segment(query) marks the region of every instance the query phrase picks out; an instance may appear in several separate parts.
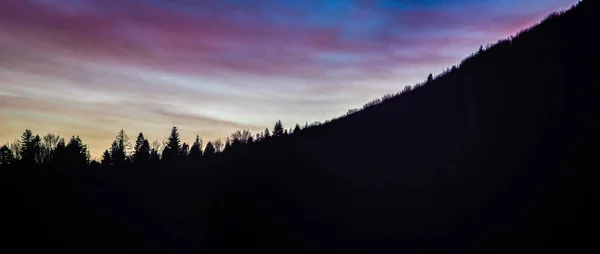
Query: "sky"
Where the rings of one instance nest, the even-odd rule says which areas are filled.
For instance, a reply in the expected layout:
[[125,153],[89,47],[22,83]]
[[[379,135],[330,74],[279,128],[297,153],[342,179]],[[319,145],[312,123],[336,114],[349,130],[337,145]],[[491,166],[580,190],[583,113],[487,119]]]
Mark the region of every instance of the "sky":
[[569,8],[576,0],[302,0],[0,0],[0,143],[13,141],[27,128],[38,134],[53,133],[66,137],[78,134],[88,145],[94,159],[107,149],[119,130],[124,129],[133,141],[140,131],[150,140],[165,140],[173,126],[177,126],[184,142],[192,143],[196,134],[205,142],[228,136],[236,130],[249,129],[254,133],[269,128],[280,118],[287,129],[298,123],[322,121],[336,117],[373,99],[423,81],[429,73],[440,73],[484,45],[509,36],[538,22],[551,12]]

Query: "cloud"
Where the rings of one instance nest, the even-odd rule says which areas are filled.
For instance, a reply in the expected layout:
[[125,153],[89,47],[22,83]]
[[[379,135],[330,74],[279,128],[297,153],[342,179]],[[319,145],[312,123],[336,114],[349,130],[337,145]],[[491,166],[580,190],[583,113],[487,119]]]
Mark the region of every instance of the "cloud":
[[[31,1],[7,0],[0,5],[0,18],[4,31],[19,37],[20,41],[41,44],[49,50],[60,50],[62,54],[81,60],[110,64],[129,65],[175,72],[209,75],[222,75],[226,73],[248,73],[264,76],[296,76],[304,78],[346,78],[353,79],[366,76],[365,68],[387,70],[407,62],[417,62],[424,65],[438,62],[442,56],[436,52],[415,57],[389,52],[396,48],[413,49],[422,54],[433,49],[455,44],[472,45],[475,39],[464,38],[461,34],[452,34],[441,37],[433,32],[465,27],[473,31],[511,30],[532,18],[530,13],[501,16],[495,15],[492,8],[481,8],[476,4],[462,4],[458,10],[432,9],[397,9],[387,10],[373,5],[370,10],[350,9],[341,15],[328,18],[334,26],[319,26],[310,20],[317,20],[314,13],[303,13],[323,6],[311,1],[305,7],[295,10],[267,1],[262,8],[247,8],[243,5],[234,5],[212,1],[204,1],[200,4],[181,0],[179,4],[156,4],[162,1],[81,1],[74,5],[42,4]],[[374,32],[365,33],[361,39],[344,39],[347,34],[355,30],[360,32],[359,24],[374,19],[380,22],[368,28]],[[326,61],[318,56],[331,52],[355,57],[355,61],[348,63]],[[308,22],[291,27],[285,25],[283,16],[271,13],[283,13]],[[201,12],[181,12],[184,6]],[[338,75],[348,68],[353,68],[352,74]],[[418,36],[400,34],[409,30]]]

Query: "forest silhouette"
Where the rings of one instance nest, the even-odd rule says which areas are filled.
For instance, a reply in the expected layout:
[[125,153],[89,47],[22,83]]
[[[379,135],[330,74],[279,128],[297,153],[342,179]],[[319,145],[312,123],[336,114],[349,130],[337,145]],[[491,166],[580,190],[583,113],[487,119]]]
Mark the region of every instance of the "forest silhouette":
[[284,253],[308,252],[421,253],[481,253],[518,251],[529,252],[572,251],[577,241],[577,174],[582,168],[597,168],[600,121],[599,93],[600,40],[593,29],[600,7],[599,1],[581,1],[566,12],[550,14],[538,24],[511,37],[481,48],[458,64],[435,76],[430,74],[422,83],[372,101],[337,118],[326,121],[287,127],[280,121],[256,135],[242,129],[225,140],[205,142],[199,137],[189,144],[182,141],[175,126],[165,142],[149,142],[142,133],[116,132],[115,140],[98,161],[92,160],[83,139],[76,136],[65,139],[52,134],[39,136],[26,129],[17,141],[0,146],[0,173],[1,227],[3,248],[14,248],[20,252],[39,250],[90,252],[165,252],[169,253],[262,251]]

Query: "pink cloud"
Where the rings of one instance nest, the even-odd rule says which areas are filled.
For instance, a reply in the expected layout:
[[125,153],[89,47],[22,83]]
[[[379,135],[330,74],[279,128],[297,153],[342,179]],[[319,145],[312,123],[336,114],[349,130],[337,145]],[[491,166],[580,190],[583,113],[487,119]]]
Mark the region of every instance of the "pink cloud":
[[[220,72],[249,73],[264,76],[295,76],[309,78],[328,78],[331,73],[351,67],[355,69],[354,79],[365,75],[363,69],[388,69],[406,62],[425,64],[443,60],[444,55],[423,51],[425,46],[435,48],[462,43],[460,36],[452,38],[419,37],[406,39],[386,33],[379,37],[367,38],[363,41],[346,41],[341,39],[341,30],[336,28],[317,29],[309,27],[298,27],[293,29],[267,22],[256,15],[256,23],[242,24],[231,22],[225,15],[201,17],[183,15],[174,11],[161,9],[139,2],[120,5],[123,10],[106,14],[106,10],[88,7],[72,13],[50,6],[42,6],[25,1],[7,0],[0,4],[0,22],[5,23],[3,31],[20,38],[20,43],[34,42],[45,45],[50,50],[63,50],[65,55],[81,60],[108,64],[131,65],[177,72],[213,75]],[[431,24],[438,25],[453,23],[453,17],[443,12],[435,13],[413,13],[401,19],[415,25]],[[379,58],[389,58],[382,61],[358,61],[351,63],[330,63],[317,60],[314,55],[333,51],[358,57],[375,55]],[[389,54],[390,50],[395,48],[414,48],[423,54],[419,57]],[[466,45],[472,41],[463,41]]]

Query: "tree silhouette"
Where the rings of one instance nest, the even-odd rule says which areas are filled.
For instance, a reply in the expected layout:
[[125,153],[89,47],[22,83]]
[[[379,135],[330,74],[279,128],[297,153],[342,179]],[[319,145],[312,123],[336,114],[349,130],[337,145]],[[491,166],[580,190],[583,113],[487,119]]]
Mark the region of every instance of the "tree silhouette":
[[160,154],[156,149],[152,148],[150,152],[150,161],[151,165],[155,165],[160,162]]
[[52,154],[52,163],[56,166],[63,166],[68,164],[66,148],[66,144],[64,139],[59,139],[54,150]]
[[214,148],[212,143],[210,142],[208,142],[205,148],[204,152],[204,156],[207,157],[211,157],[215,155],[215,148]]
[[162,150],[163,152],[165,142],[163,140],[162,142],[158,140],[154,140],[151,145],[151,149],[158,153],[159,155],[162,154]]
[[236,148],[242,145],[242,140],[240,138],[236,137],[235,137],[231,139],[231,147],[235,147]]
[[0,166],[5,166],[14,163],[14,159],[15,160],[13,151],[7,146],[9,145],[2,145],[4,146],[0,147]]
[[280,137],[284,135],[284,128],[282,124],[281,120],[278,120],[275,124],[273,130],[273,137]]
[[111,145],[111,149],[110,150],[113,166],[117,167],[121,167],[125,165],[128,160],[128,148],[130,145],[128,136],[122,128],[117,134],[114,141]]
[[430,73],[427,78],[427,83],[431,83],[429,82],[433,81],[433,75]]
[[131,144],[129,138],[129,137],[123,129],[122,129],[117,133],[116,140],[117,140],[120,147],[122,147],[126,157],[130,155],[131,149]]
[[271,135],[268,128],[265,128],[265,130],[263,134],[263,137],[262,138],[266,140],[270,139],[271,137]]
[[199,162],[202,156],[202,141],[198,135],[197,135],[195,140],[190,149],[189,154],[191,161],[196,163]]
[[38,134],[34,136],[31,130],[27,129],[22,135],[20,140],[21,148],[20,154],[22,162],[31,164],[32,163],[39,163],[41,160],[41,139]]
[[231,147],[231,141],[229,137],[227,137],[226,140],[223,151],[228,151]]
[[231,141],[230,139],[231,145],[238,147],[236,146],[238,146],[242,144],[242,132],[238,130],[238,131],[235,132],[231,134]]
[[250,131],[245,129],[245,130],[242,131],[242,134],[240,139],[241,139],[242,144],[247,144],[249,140],[250,139],[251,139],[253,135],[252,134]]
[[140,132],[136,140],[134,148],[133,161],[134,163],[139,164],[146,164],[150,159],[150,145],[147,139],[145,139],[143,134],[144,133]]
[[293,133],[297,133],[300,132],[301,129],[299,124],[296,124],[294,129],[293,132]]
[[46,163],[50,163],[53,159],[54,149],[55,151],[56,147],[61,140],[64,144],[64,138],[61,137],[57,135],[50,133],[46,134],[42,137],[42,151],[43,162]]
[[111,154],[109,151],[110,150],[105,150],[102,156],[101,164],[103,168],[108,168],[112,167],[113,164]]
[[257,142],[261,140],[262,140],[262,133],[257,133],[256,132],[254,141]]
[[66,147],[66,156],[68,161],[71,167],[78,168],[84,167],[88,165],[90,156],[86,146],[82,141],[79,136],[72,136],[72,137]]
[[33,148],[33,144],[32,146],[34,136],[33,135],[32,131],[28,129],[27,128],[23,134],[22,134],[20,139],[19,141],[21,145],[21,151],[20,149],[21,159],[23,161],[33,161],[34,157]]
[[181,147],[180,153],[180,157],[182,158],[186,158],[188,156],[189,152],[189,146],[188,144],[184,142]]
[[[214,147],[215,153],[221,153],[223,150],[225,145],[224,144],[220,138],[212,142],[215,144],[211,144],[211,147]],[[208,144],[207,145],[208,147]]]
[[20,160],[21,158],[20,154],[22,146],[19,138],[15,138],[13,142],[9,143],[8,146],[9,147],[12,152],[13,150],[14,158],[15,162]]
[[171,133],[165,146],[163,150],[162,159],[166,161],[173,162],[175,162],[181,153],[182,147],[180,141],[180,136],[176,127],[174,126],[171,131]]

